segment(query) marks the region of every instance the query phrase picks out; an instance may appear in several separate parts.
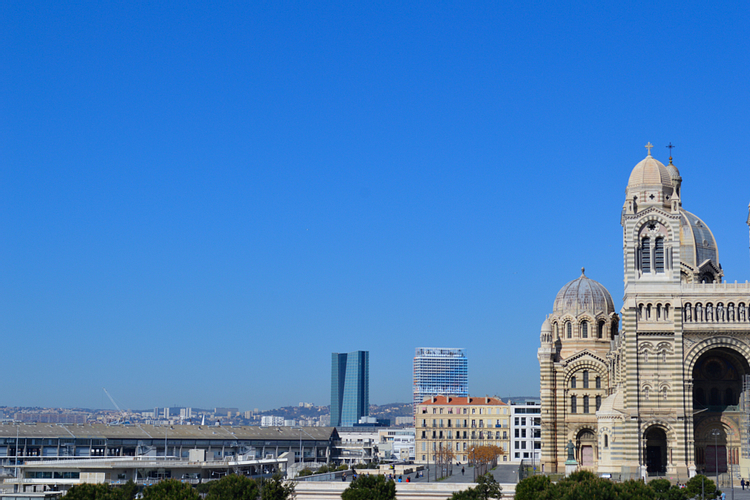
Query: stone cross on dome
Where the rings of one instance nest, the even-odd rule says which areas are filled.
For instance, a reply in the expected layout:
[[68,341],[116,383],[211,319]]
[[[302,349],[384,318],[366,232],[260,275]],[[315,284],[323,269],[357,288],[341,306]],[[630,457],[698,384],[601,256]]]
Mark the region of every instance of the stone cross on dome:
[[651,148],[653,148],[653,146],[649,141],[646,146],[643,146],[648,149],[648,156],[651,156]]

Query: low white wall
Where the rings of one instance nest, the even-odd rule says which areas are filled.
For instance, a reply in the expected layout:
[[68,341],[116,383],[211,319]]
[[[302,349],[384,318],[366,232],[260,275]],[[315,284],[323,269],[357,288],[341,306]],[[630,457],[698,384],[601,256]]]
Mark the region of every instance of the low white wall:
[[[396,490],[397,500],[445,500],[455,493],[477,485],[469,483],[458,483],[434,482],[432,483],[396,483]],[[295,484],[296,500],[341,500],[341,494],[351,483],[339,482],[311,482],[299,482]],[[515,484],[501,484],[504,498],[513,498],[515,490]]]

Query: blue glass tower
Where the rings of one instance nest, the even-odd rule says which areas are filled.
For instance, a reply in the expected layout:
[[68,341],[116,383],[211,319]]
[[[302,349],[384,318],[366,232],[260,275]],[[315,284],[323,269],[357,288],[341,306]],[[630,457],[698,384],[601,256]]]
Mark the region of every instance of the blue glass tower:
[[332,353],[331,390],[331,425],[344,427],[351,426],[358,422],[360,418],[369,414],[369,351],[357,351],[349,353]]

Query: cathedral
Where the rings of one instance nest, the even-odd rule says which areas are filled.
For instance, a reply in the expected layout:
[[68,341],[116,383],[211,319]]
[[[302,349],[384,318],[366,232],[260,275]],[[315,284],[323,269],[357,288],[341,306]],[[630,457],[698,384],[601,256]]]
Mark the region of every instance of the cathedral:
[[647,144],[648,155],[631,170],[621,217],[623,231],[624,295],[619,315],[609,290],[584,274],[562,287],[554,301],[552,311],[542,324],[539,351],[542,416],[541,466],[545,472],[565,472],[569,445],[578,468],[623,478],[662,475],[685,478],[700,473],[724,473],[730,469],[750,473],[750,283],[727,283],[719,259],[719,248],[706,222],[683,208],[680,173],[671,160],[667,166],[651,156],[651,143]]

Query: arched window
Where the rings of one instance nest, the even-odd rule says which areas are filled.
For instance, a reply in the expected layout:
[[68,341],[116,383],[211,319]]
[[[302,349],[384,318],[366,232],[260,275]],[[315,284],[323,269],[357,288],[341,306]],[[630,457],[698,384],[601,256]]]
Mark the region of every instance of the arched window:
[[651,273],[651,257],[650,238],[643,238],[641,246],[641,269],[643,273]]
[[608,436],[606,433],[604,436],[604,447],[607,448],[608,448]]
[[570,321],[566,322],[566,335],[568,339],[572,338],[572,326]]
[[584,370],[583,373],[583,388],[589,388],[589,372],[586,370]]
[[574,395],[572,396],[571,397],[571,413],[577,413],[577,405],[576,396]]
[[713,406],[717,406],[721,405],[721,401],[719,392],[719,388],[713,387],[710,391],[709,401],[709,405]]
[[556,323],[554,324],[555,338],[558,339],[559,337],[559,327],[558,323]]
[[596,405],[596,411],[600,411],[599,410],[601,406],[601,396],[599,395],[597,395],[595,399]]
[[595,388],[597,389],[601,389],[601,377],[597,376],[595,379]]
[[660,237],[655,239],[654,250],[654,269],[656,273],[664,273],[664,239]]
[[581,337],[584,338],[588,338],[588,325],[587,321],[583,321],[581,324]]
[[589,412],[589,396],[587,395],[583,397],[583,413],[588,414]]
[[725,392],[725,400],[724,404],[727,405],[734,405],[738,403],[735,401],[734,394],[732,388],[727,388]]
[[572,377],[571,378],[571,388],[576,388],[576,377],[574,376]]
[[602,339],[603,338],[605,322],[604,321],[600,321],[598,324],[597,338],[600,339]]

